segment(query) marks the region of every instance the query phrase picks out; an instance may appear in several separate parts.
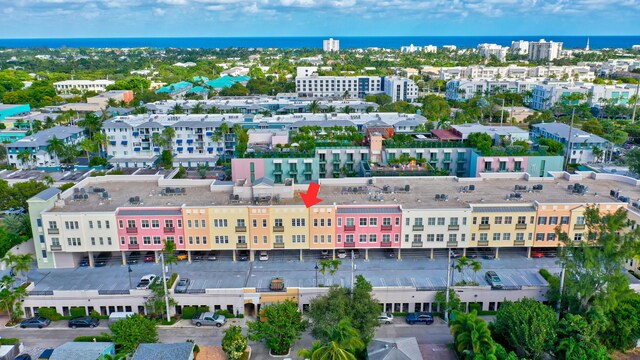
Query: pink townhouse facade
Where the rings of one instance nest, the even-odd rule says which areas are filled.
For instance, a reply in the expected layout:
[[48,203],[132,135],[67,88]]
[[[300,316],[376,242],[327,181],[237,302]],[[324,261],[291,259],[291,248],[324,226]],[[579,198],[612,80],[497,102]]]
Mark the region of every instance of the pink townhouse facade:
[[336,248],[400,248],[400,239],[402,223],[402,212],[400,207],[396,206],[338,206],[336,212]]
[[255,158],[235,158],[231,160],[232,175],[232,179],[234,182],[240,179],[246,179],[248,183],[252,183],[256,180],[262,178],[266,176],[271,176],[274,174],[266,174],[265,163],[265,159]]
[[121,208],[116,211],[116,216],[119,244],[120,250],[131,250],[135,251],[144,250],[152,250],[157,251],[163,249],[165,240],[173,240],[176,245],[176,249],[185,249],[183,218],[181,208],[172,207],[174,208]]

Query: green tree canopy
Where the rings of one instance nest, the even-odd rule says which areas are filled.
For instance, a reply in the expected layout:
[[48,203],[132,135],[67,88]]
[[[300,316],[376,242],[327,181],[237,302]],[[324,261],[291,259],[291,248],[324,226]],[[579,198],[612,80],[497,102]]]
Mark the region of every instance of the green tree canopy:
[[121,347],[121,352],[127,354],[133,354],[140,343],[154,343],[158,342],[158,334],[155,321],[137,314],[135,314],[125,319],[111,323],[109,327],[112,333],[112,338],[115,344]]
[[257,320],[248,323],[248,329],[249,339],[256,341],[264,341],[267,348],[271,349],[274,354],[286,354],[296,341],[300,339],[301,334],[306,327],[306,323],[302,319],[296,303],[287,299],[285,302],[266,305],[261,308],[259,317]]
[[248,345],[247,337],[243,335],[241,327],[232,325],[224,331],[224,336],[221,344],[223,350],[227,356],[229,360],[237,360],[241,359]]

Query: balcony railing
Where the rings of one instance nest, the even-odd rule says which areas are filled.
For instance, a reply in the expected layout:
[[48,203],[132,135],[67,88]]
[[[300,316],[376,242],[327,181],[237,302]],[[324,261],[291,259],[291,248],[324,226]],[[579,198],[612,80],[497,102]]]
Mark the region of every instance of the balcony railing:
[[345,242],[344,245],[344,247],[355,247],[355,242]]
[[424,230],[424,226],[422,225],[414,225],[413,227],[413,231],[422,231]]
[[453,248],[458,247],[458,242],[456,241],[447,241],[447,247]]
[[515,228],[518,229],[522,230],[527,229],[527,224],[525,224],[519,223],[521,224],[516,224]]
[[479,230],[489,230],[490,228],[490,224],[480,224],[479,226]]
[[135,227],[129,227],[126,229],[126,233],[137,233],[138,231],[139,230]]
[[355,225],[345,225],[344,227],[344,231],[355,231]]
[[285,246],[285,244],[280,242],[277,242],[273,244],[273,248],[276,249],[283,249]]
[[449,225],[448,228],[448,230],[453,231],[459,230],[459,225]]
[[587,227],[586,226],[585,224],[574,224],[574,230],[583,230]]
[[416,241],[412,242],[411,246],[414,248],[419,248],[423,247],[423,242],[421,241]]
[[515,240],[514,242],[514,246],[524,246],[525,244],[525,240]]
[[487,246],[489,245],[489,241],[487,240],[481,240],[479,241],[478,242],[478,246]]
[[175,233],[175,227],[165,227],[164,230],[165,233],[171,233],[171,234]]
[[381,225],[381,230],[384,231],[388,231],[392,230],[392,225]]
[[59,234],[59,229],[55,228],[49,228],[48,230],[47,228],[47,233],[50,234]]
[[390,247],[392,246],[392,242],[388,241],[384,241],[380,243],[380,246],[383,247]]
[[140,245],[138,244],[128,244],[128,249],[140,249]]
[[50,245],[50,251],[61,251],[62,249],[61,245]]
[[247,249],[248,246],[247,243],[237,243],[236,246],[237,249]]
[[236,226],[235,228],[235,232],[243,233],[247,231],[247,230],[246,226]]
[[284,232],[284,226],[273,226],[273,232],[281,233]]

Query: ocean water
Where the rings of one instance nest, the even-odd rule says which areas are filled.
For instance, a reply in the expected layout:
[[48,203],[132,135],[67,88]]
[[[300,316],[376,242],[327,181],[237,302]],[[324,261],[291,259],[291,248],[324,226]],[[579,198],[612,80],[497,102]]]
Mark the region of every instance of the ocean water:
[[[203,37],[163,38],[52,38],[30,39],[0,39],[0,47],[11,48],[30,48],[37,47],[60,48],[128,48],[134,47],[172,48],[322,48],[322,40],[329,37]],[[640,45],[640,35],[635,36],[404,36],[382,37],[333,37],[340,40],[340,48],[366,48],[371,47],[394,48],[412,44],[417,46],[430,45],[435,45],[439,47],[445,45],[454,45],[465,48],[475,47],[481,43],[495,43],[505,46],[509,46],[513,40],[523,40],[534,41],[543,38],[547,40],[560,41],[564,43],[564,48],[584,48],[589,37],[591,49],[614,48],[629,48],[633,45]]]

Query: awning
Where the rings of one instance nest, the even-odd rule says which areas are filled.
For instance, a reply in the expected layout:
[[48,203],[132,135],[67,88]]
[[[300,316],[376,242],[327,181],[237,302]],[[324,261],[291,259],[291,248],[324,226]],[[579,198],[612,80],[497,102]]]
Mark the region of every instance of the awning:
[[503,162],[507,162],[508,160],[508,158],[499,158],[499,161]]
[[513,159],[515,160],[514,161],[518,162],[522,162],[525,160],[521,157],[517,157]]
[[486,158],[485,157],[484,162],[491,162],[494,160],[491,158]]

